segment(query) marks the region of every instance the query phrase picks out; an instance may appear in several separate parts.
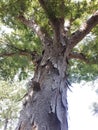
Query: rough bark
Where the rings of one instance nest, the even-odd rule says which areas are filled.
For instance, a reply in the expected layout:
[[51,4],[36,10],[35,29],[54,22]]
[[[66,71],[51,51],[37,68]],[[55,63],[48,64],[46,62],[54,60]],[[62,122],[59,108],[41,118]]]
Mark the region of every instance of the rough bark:
[[27,20],[22,16],[18,18],[23,22],[23,23],[34,30],[34,31],[39,37],[43,43],[42,43],[44,47],[44,54],[43,54],[41,59],[36,68],[35,74],[33,79],[32,79],[30,87],[29,87],[27,95],[25,97],[23,104],[23,108],[20,113],[20,117],[18,125],[16,129],[17,130],[68,130],[67,115],[67,89],[69,85],[66,72],[68,63],[68,58],[72,58],[70,57],[77,58],[82,60],[84,59],[83,55],[78,54],[78,58],[74,53],[74,56],[72,52],[73,47],[87,35],[90,31],[98,22],[98,12],[95,13],[84,25],[82,29],[81,28],[74,33],[71,37],[67,37],[66,33],[64,29],[64,17],[56,18],[55,14],[53,14],[53,11],[49,12],[48,13],[48,9],[47,2],[44,0],[39,0],[39,2],[46,13],[51,23],[52,30],[53,28],[54,35],[52,39],[45,34],[38,26],[35,21]]
[[23,105],[24,103],[22,111],[20,113],[20,117],[18,127],[17,126],[16,130],[68,130],[67,115],[67,93],[68,83],[66,73],[67,62],[66,59],[65,61],[67,53],[66,56],[64,52],[64,48],[62,45],[58,46],[56,46],[53,44],[49,45],[51,46],[47,46],[43,55],[42,59],[38,65],[36,69],[34,77],[31,82],[31,86],[29,87],[28,92],[24,100]]

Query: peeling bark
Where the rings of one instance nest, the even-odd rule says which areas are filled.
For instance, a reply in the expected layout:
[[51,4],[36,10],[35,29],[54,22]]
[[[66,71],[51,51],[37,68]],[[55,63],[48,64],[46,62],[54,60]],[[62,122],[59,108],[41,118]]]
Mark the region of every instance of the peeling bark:
[[[67,79],[66,74],[66,70],[67,62],[65,62],[65,58],[66,56],[63,51],[63,46],[59,46],[59,48],[58,49],[51,45],[52,46],[48,46],[44,53],[44,54],[41,61],[37,67],[35,73],[34,77],[32,80],[32,84],[29,89],[28,92],[27,96],[25,98],[25,103],[24,103],[22,111],[20,113],[20,117],[18,127],[17,126],[16,130],[68,130],[67,115],[67,89],[69,85]],[[37,87],[40,89],[33,89]],[[36,81],[36,85],[35,83]]]
[[[54,34],[53,38],[47,36],[41,29],[34,20],[26,20],[23,16],[19,16],[20,21],[29,27],[33,29],[40,39],[41,40],[44,47],[44,53],[41,59],[36,68],[35,74],[32,80],[32,83],[28,90],[28,92],[25,98],[25,100],[23,104],[23,108],[20,113],[20,117],[18,125],[16,129],[17,130],[68,130],[67,115],[67,90],[69,86],[69,83],[67,79],[67,75],[66,73],[68,62],[68,58],[73,55],[70,55],[72,50],[75,45],[85,37],[98,22],[98,11],[88,20],[87,20],[82,29],[78,29],[75,33],[70,36],[72,37],[67,37],[67,35],[64,31],[64,19],[63,17],[57,18],[54,13],[53,10],[49,12],[49,8],[47,4],[47,1],[43,0],[39,0],[39,2],[42,7],[45,11],[49,19],[49,21],[53,30]],[[84,56],[80,55],[76,58],[79,58],[83,60],[83,57]]]

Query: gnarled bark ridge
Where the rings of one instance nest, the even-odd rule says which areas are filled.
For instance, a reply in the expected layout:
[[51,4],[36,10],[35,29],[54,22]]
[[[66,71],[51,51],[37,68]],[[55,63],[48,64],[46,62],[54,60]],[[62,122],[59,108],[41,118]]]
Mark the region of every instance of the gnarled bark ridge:
[[48,45],[47,48],[44,53],[43,57],[41,61],[37,67],[35,73],[34,77],[31,82],[32,82],[27,95],[25,98],[25,103],[24,101],[23,109],[20,114],[20,118],[18,126],[16,129],[17,130],[66,130],[68,129],[67,118],[67,91],[68,83],[65,71],[66,70],[67,62],[65,61],[66,57],[63,50],[64,48],[63,46],[59,46],[57,49],[52,43],[49,47]]

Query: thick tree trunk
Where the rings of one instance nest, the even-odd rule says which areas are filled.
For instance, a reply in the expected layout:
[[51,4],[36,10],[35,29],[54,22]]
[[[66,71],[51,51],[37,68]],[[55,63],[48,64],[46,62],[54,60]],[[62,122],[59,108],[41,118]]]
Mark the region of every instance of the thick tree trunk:
[[[44,48],[44,53],[40,62],[38,60],[38,65],[33,79],[32,80],[32,85],[31,85],[25,98],[25,100],[22,111],[21,110],[20,117],[18,127],[17,126],[16,130],[68,130],[67,117],[67,90],[68,86],[67,75],[66,73],[68,61],[67,62],[68,57],[76,57],[85,61],[87,61],[84,56],[80,54],[80,55],[76,56],[75,53],[71,53],[74,46],[86,36],[90,31],[98,22],[98,11],[91,17],[87,20],[83,27],[79,29],[69,37],[67,36],[67,32],[64,27],[64,17],[59,17],[57,18],[53,10],[48,5],[47,1],[42,0],[38,0],[40,4],[45,11],[49,19],[49,21],[53,30],[53,34],[54,34],[52,38],[43,31],[43,29],[38,26],[34,20],[26,20],[25,17],[20,15],[19,18],[24,24],[33,29],[33,30],[38,36],[43,44]],[[63,8],[64,2],[62,0],[61,8],[62,6]],[[61,11],[64,12],[64,10]],[[51,1],[50,4],[51,6]]]
[[67,117],[67,93],[68,83],[65,71],[66,69],[67,64],[66,59],[66,55],[63,53],[64,47],[61,46],[57,47],[53,45],[51,45],[46,47],[43,57],[41,61],[37,67],[34,77],[32,80],[32,84],[29,89],[28,92],[27,97],[26,95],[25,100],[22,111],[21,110],[20,117],[18,127],[17,126],[16,130],[68,130]]

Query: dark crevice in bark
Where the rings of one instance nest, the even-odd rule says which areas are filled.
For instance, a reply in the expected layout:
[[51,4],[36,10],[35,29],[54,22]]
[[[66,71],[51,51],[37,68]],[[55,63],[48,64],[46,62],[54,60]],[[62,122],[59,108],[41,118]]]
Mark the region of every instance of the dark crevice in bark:
[[[63,83],[63,82],[59,80],[59,76],[57,76],[54,74],[52,75],[51,73],[51,79],[48,80],[46,76],[45,75],[46,79],[44,81],[42,87],[41,85],[42,90],[38,91],[39,92],[34,91],[32,96],[28,98],[27,103],[23,108],[23,110],[21,112],[20,123],[21,121],[20,127],[21,128],[16,130],[34,130],[33,128],[34,126],[38,127],[38,130],[55,130],[53,129],[60,130],[65,130],[66,129],[67,125],[67,118],[66,120],[67,114],[67,104],[66,93],[67,87],[65,84],[65,89],[61,87],[61,91],[60,88],[60,86],[64,86],[62,85],[66,83]],[[31,95],[31,90],[30,93]],[[54,87],[55,85],[55,89]],[[64,127],[65,125],[66,127]]]
[[20,114],[20,117],[19,124],[16,130],[66,130],[68,129],[67,118],[67,91],[69,84],[67,80],[66,71],[67,63],[65,59],[66,59],[66,55],[63,50],[64,48],[60,44],[59,48],[54,48],[57,46],[52,45],[47,47],[40,62],[37,66],[34,77],[33,77],[32,81],[32,85],[29,87],[28,92],[25,98],[25,102],[22,110]]

